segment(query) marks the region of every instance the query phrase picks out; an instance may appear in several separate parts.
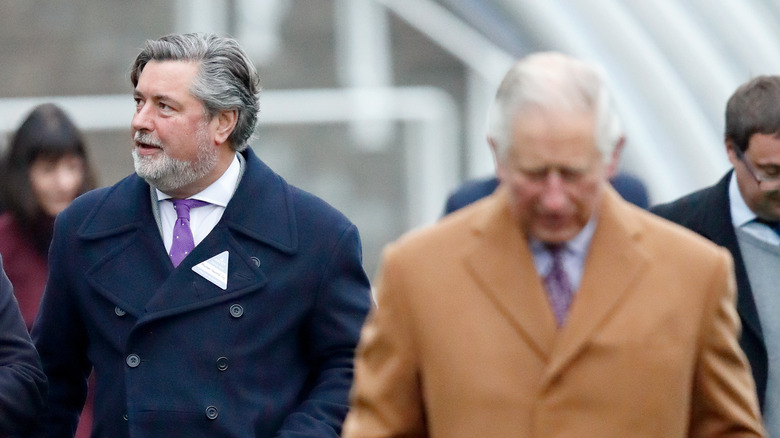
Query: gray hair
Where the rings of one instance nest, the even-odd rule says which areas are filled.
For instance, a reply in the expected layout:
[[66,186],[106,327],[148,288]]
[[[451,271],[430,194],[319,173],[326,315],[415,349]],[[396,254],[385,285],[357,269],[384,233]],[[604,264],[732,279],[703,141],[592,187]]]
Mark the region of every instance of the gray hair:
[[234,39],[218,36],[214,34],[191,33],[167,35],[157,40],[148,40],[134,62],[131,72],[131,81],[135,88],[146,64],[151,61],[183,61],[198,62],[200,66],[198,74],[189,90],[195,98],[202,102],[206,114],[210,119],[223,111],[237,110],[237,124],[228,139],[234,151],[242,151],[247,147],[247,143],[254,131],[259,111],[259,79],[256,69],[246,54]]
[[595,115],[595,141],[604,161],[608,161],[623,135],[622,127],[608,90],[604,82],[601,71],[594,66],[564,54],[552,52],[543,52],[530,55],[516,62],[506,75],[499,87],[490,111],[488,125],[488,136],[493,142],[496,148],[497,158],[504,159],[512,146],[514,125],[523,121],[517,119],[522,111],[531,110],[539,111],[552,110],[581,111]]

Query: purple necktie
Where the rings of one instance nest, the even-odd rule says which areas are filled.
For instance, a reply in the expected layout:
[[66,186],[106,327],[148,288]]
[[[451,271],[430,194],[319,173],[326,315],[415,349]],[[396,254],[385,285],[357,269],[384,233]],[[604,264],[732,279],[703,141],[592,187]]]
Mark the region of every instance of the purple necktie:
[[193,208],[208,205],[208,202],[192,199],[172,199],[173,205],[177,215],[177,219],[174,225],[172,243],[170,251],[170,259],[176,268],[186,256],[191,252],[195,245],[190,225],[190,209]]
[[573,298],[573,290],[564,267],[563,258],[565,250],[565,245],[548,245],[547,248],[553,260],[552,266],[544,280],[545,286],[551,306],[559,327],[563,326],[566,317]]

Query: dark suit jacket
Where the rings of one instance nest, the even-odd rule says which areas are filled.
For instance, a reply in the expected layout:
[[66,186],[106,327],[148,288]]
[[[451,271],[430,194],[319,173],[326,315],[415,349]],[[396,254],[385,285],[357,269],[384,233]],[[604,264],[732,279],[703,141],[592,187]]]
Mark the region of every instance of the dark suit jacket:
[[767,371],[767,353],[754,299],[732,221],[728,191],[730,180],[733,170],[713,186],[698,191],[683,197],[673,202],[652,207],[651,212],[684,226],[707,238],[715,243],[725,247],[730,251],[733,257],[738,291],[737,307],[743,328],[740,343],[749,360],[756,385],[760,404],[763,410],[766,389]]
[[[445,214],[448,214],[465,206],[494,192],[500,182],[495,176],[490,178],[470,180],[464,183],[453,192],[448,198],[445,205]],[[624,173],[618,173],[610,182],[619,194],[626,200],[642,208],[648,208],[649,204],[647,190],[644,184],[637,177]]]
[[20,432],[24,427],[29,427],[34,417],[43,406],[46,389],[46,378],[42,370],[38,355],[32,343],[13,293],[13,288],[3,269],[3,261],[0,257],[0,435]]
[[[3,261],[6,274],[13,285],[13,291],[23,318],[28,330],[32,328],[44,290],[48,272],[46,256],[36,249],[31,241],[21,230],[16,220],[9,211],[0,215],[0,254],[4,255]],[[81,414],[76,438],[86,438],[90,436],[92,413],[91,393]]]
[[470,180],[465,182],[454,191],[448,198],[445,205],[445,214],[451,213],[493,193],[498,186],[499,182],[497,177],[489,177],[489,178]]
[[[134,174],[113,186],[84,194],[58,217],[51,252],[50,276],[33,335],[51,384],[48,410],[41,423],[47,437],[71,436],[85,395],[84,381],[93,365],[97,376],[94,437],[205,437],[338,436],[347,410],[347,398],[352,379],[353,354],[363,320],[370,306],[369,284],[361,264],[361,248],[357,228],[327,203],[288,184],[247,149],[244,174],[219,223],[176,269],[171,264],[153,215],[149,185]],[[227,290],[223,290],[192,271],[193,266],[224,252],[229,252]]]

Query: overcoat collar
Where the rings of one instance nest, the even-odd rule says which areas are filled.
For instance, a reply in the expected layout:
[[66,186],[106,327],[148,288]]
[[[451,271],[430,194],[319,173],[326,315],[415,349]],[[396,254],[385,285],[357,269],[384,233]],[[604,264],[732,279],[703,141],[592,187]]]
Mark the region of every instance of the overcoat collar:
[[647,266],[648,257],[641,244],[641,226],[628,206],[612,188],[605,187],[597,225],[586,260],[582,281],[564,327],[558,329],[540,278],[535,270],[527,240],[515,222],[508,208],[509,197],[506,190],[500,189],[491,197],[490,204],[474,226],[475,241],[467,257],[466,263],[486,294],[540,357],[549,364],[542,383],[551,381],[576,355],[605,319],[609,317],[622,299],[631,292],[631,284]]
[[[79,239],[103,243],[105,255],[86,271],[87,278],[97,291],[124,310],[142,320],[153,319],[234,298],[239,295],[255,290],[267,281],[262,269],[263,253],[247,253],[247,240],[261,243],[262,251],[275,251],[291,254],[298,252],[298,236],[290,186],[262,162],[251,150],[247,149],[243,154],[246,160],[246,169],[233,197],[228,204],[220,221],[212,231],[178,267],[174,268],[167,255],[152,212],[149,185],[136,175],[131,175],[109,189],[96,205],[78,230]],[[192,271],[192,267],[225,251],[229,252],[228,289],[223,290]]]

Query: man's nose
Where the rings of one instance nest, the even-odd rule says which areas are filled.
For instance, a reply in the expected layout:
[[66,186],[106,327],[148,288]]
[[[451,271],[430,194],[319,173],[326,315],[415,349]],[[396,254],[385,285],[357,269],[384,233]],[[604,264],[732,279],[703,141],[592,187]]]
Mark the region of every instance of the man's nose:
[[558,209],[566,205],[566,198],[567,200],[565,183],[560,173],[556,170],[552,170],[548,174],[545,179],[542,193],[541,200],[546,209],[551,210]]
[[134,132],[143,130],[146,131],[153,131],[153,120],[150,105],[142,105],[137,108],[133,116],[131,123],[131,127]]

